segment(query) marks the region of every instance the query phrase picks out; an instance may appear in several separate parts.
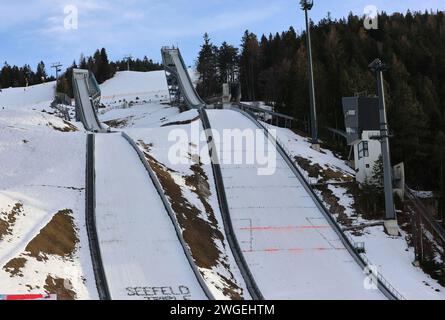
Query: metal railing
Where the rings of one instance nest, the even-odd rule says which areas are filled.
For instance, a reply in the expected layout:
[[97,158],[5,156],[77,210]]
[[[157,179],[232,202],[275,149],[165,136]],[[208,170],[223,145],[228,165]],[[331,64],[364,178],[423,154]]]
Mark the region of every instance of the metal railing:
[[210,290],[203,276],[196,265],[194,259],[191,254],[189,247],[184,238],[182,231],[177,222],[176,214],[175,213],[170,202],[165,194],[164,190],[158,178],[145,157],[145,156],[136,143],[129,135],[124,132],[121,132],[122,137],[127,141],[137,154],[144,167],[148,173],[151,180],[160,197],[165,208],[171,220],[179,241],[186,257],[193,272],[198,282],[204,293],[209,300],[216,300],[215,296]]
[[365,254],[358,252],[362,250],[350,235],[343,231],[339,223],[332,215],[325,205],[323,200],[318,195],[312,187],[309,181],[304,178],[302,171],[292,159],[291,155],[287,154],[284,148],[270,132],[268,128],[257,120],[255,116],[238,108],[231,108],[243,114],[252,121],[260,128],[263,129],[267,137],[275,143],[279,152],[290,167],[303,184],[303,185],[313,199],[316,205],[331,225],[347,249],[359,265],[367,274],[373,276],[378,287],[387,298],[393,300],[406,300],[403,295],[399,292],[374,268],[372,262],[367,258]]
[[96,284],[100,300],[111,300],[111,297],[107,281],[102,258],[97,231],[96,220],[96,205],[95,182],[95,138],[94,134],[88,134],[87,137],[86,160],[86,175],[85,198],[85,219],[90,251]]
[[410,189],[406,184],[405,189],[407,196],[407,198],[410,200],[422,217],[428,224],[435,235],[441,242],[445,244],[445,230],[438,222],[434,221],[434,218],[429,215],[428,211],[425,207],[417,198]]
[[207,142],[209,147],[211,163],[213,172],[218,199],[226,236],[231,250],[248,290],[253,300],[264,300],[264,296],[259,288],[253,275],[245,259],[237,238],[233,225],[229,207],[225,191],[224,183],[221,168],[218,159],[213,159],[219,156],[215,153],[217,149],[216,148],[211,129],[211,125],[206,110],[200,107],[199,112],[203,127],[207,136]]

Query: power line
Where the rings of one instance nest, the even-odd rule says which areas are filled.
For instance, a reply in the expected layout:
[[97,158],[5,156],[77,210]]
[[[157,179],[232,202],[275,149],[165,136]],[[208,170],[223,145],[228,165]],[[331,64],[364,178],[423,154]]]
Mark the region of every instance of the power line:
[[60,71],[61,73],[62,69],[62,65],[63,66],[60,62],[57,62],[52,64],[51,68],[54,68],[56,73],[56,87],[57,89],[58,81],[58,75]]

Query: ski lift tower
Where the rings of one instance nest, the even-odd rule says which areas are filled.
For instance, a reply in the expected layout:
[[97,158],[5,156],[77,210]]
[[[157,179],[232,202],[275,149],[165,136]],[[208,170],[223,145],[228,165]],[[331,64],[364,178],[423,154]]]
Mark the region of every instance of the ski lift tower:
[[62,71],[61,66],[62,68],[62,64],[59,62],[55,63],[53,63],[51,67],[52,68],[54,68],[56,73],[56,91],[57,91],[59,75],[59,71],[60,72]]

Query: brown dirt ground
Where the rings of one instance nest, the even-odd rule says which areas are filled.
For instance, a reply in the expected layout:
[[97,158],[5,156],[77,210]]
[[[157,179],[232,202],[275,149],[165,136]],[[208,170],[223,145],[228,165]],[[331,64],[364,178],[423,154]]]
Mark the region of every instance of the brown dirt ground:
[[[201,212],[184,197],[180,186],[176,184],[170,173],[177,173],[159,162],[149,154],[150,146],[141,141],[138,142],[144,150],[144,154],[151,167],[157,176],[163,188],[165,193],[169,199],[178,222],[183,230],[183,236],[190,249],[192,256],[198,268],[211,269],[221,263],[229,270],[227,262],[225,262],[221,252],[215,245],[216,239],[223,243],[224,239],[223,234],[219,231],[218,224],[213,210],[207,200],[210,195],[210,188],[206,174],[199,163],[192,166],[193,175],[185,177],[186,183],[202,202],[210,223],[199,217]],[[227,280],[223,293],[229,295],[231,299],[238,300],[242,299],[242,289],[232,280]]]
[[58,212],[54,215],[52,219],[40,232],[34,239],[30,241],[25,249],[28,256],[34,257],[39,261],[47,260],[47,255],[56,255],[64,258],[71,259],[76,249],[76,246],[79,241],[72,216],[72,210],[65,209]]
[[126,119],[114,119],[116,120],[105,121],[104,123],[110,127],[115,128],[123,128],[127,126],[128,124],[128,120]]
[[199,116],[198,116],[194,118],[189,120],[173,122],[162,125],[161,127],[165,127],[177,125],[184,125],[189,124],[199,119],[201,117]]
[[10,276],[13,277],[18,276],[23,277],[23,274],[21,269],[24,267],[27,261],[26,258],[21,257],[19,258],[15,258],[9,261],[3,268],[6,272],[10,273]]
[[346,208],[339,204],[339,198],[333,194],[333,192],[325,185],[321,185],[314,187],[321,192],[322,199],[329,205],[329,210],[332,215],[337,215],[337,219],[340,224],[347,227],[352,226],[352,219],[346,215]]
[[9,213],[3,212],[2,213],[6,218],[5,220],[1,218],[0,219],[0,242],[7,235],[11,235],[12,233],[12,229],[16,221],[17,216],[22,213],[23,213],[23,204],[19,203],[16,203]]
[[57,294],[58,301],[59,300],[75,300],[77,296],[77,294],[72,290],[72,286],[70,281],[68,280],[57,278],[53,278],[52,276],[48,275],[46,279],[44,288],[47,292],[49,294]]
[[58,131],[63,132],[76,132],[78,131],[77,127],[76,127],[70,123],[64,120],[64,122],[63,120],[65,126],[62,128],[58,127],[54,125],[50,122],[48,123],[48,127],[49,126]]
[[295,156],[294,159],[298,164],[302,168],[308,173],[309,177],[313,178],[317,178],[319,183],[330,181],[347,182],[351,182],[355,179],[352,176],[348,175],[343,172],[339,170],[333,170],[332,168],[324,169],[318,164],[314,164],[308,159],[299,156]]

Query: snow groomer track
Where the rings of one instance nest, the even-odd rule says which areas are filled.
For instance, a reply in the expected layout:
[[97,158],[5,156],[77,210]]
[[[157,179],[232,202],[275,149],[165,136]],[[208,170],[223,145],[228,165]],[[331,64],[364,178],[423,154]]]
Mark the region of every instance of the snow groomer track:
[[[211,158],[219,157],[221,175],[214,174],[217,186],[223,186],[223,190],[217,187],[222,212],[226,215],[225,228],[228,238],[232,237],[231,248],[238,260],[239,265],[252,296],[257,299],[396,299],[402,298],[387,284],[378,279],[378,288],[370,289],[366,287],[368,271],[365,275],[366,263],[337,225],[329,213],[280,146],[273,143],[273,139],[264,138],[265,150],[272,147],[276,150],[276,169],[271,175],[259,175],[258,165],[232,164],[228,160],[238,151],[246,160],[249,151],[244,144],[240,149],[235,149],[233,145],[211,139],[208,134],[209,141],[221,152]],[[177,77],[181,94],[190,108],[201,109],[201,120],[222,137],[224,129],[263,131],[268,136],[267,131],[251,115],[232,110],[203,110],[205,104],[195,91],[178,49],[162,48],[164,64],[169,72]]]

